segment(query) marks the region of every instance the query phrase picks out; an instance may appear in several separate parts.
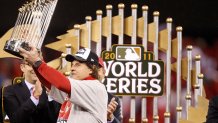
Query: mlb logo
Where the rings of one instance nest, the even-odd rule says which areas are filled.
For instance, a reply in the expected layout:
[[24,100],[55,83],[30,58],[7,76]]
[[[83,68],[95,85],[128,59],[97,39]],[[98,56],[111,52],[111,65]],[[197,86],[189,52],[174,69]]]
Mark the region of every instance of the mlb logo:
[[129,46],[117,46],[116,49],[116,60],[125,61],[140,61],[141,59],[141,47]]

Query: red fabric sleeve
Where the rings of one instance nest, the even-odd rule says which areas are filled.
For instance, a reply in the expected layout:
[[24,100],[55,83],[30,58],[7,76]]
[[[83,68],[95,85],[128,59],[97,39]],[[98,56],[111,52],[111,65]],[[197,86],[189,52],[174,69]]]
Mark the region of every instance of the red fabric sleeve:
[[41,76],[39,72],[38,73],[37,69],[34,68],[34,70],[41,83],[45,86],[50,90],[51,88],[51,83],[50,83],[46,80],[42,77],[44,76]]
[[46,85],[44,86],[51,88],[51,84],[52,85],[64,92],[68,93],[69,95],[71,92],[71,88],[70,81],[62,74],[58,71],[50,67],[44,62],[42,62],[42,63],[38,68],[37,70],[36,68],[36,73],[37,73],[36,75],[38,76],[40,81],[44,84]]

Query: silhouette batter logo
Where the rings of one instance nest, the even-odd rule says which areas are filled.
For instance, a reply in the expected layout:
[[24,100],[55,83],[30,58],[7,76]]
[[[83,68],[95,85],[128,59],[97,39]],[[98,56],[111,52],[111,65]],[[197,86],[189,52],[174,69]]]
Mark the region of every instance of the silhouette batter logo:
[[128,60],[135,61],[140,61],[141,59],[141,48],[139,47],[133,47],[123,46],[119,46],[117,47],[116,48],[116,58],[117,60],[130,61]]

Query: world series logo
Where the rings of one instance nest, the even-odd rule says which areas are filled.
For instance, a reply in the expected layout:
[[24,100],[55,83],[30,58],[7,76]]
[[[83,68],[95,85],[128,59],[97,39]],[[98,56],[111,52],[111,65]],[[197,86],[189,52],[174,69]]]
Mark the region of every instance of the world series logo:
[[113,45],[111,51],[103,51],[102,54],[102,58],[104,61],[104,66],[106,71],[105,75],[106,75],[105,79],[103,80],[105,85],[108,92],[113,94],[122,96],[126,95],[135,96],[160,96],[163,94],[164,78],[164,62],[162,61],[154,61],[153,58],[153,53],[151,52],[144,52],[144,47],[140,45]]

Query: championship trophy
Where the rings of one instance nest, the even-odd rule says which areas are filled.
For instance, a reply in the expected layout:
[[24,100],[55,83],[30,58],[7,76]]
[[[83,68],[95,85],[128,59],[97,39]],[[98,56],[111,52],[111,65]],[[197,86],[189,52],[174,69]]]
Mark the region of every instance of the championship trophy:
[[57,2],[57,0],[34,0],[25,4],[20,8],[19,7],[19,12],[12,34],[10,38],[6,43],[4,47],[4,50],[9,53],[19,57],[23,57],[19,54],[19,52],[18,48],[21,47],[25,49],[26,50],[30,50],[29,44],[34,45],[37,49],[41,49],[42,44],[50,22],[56,6]]

